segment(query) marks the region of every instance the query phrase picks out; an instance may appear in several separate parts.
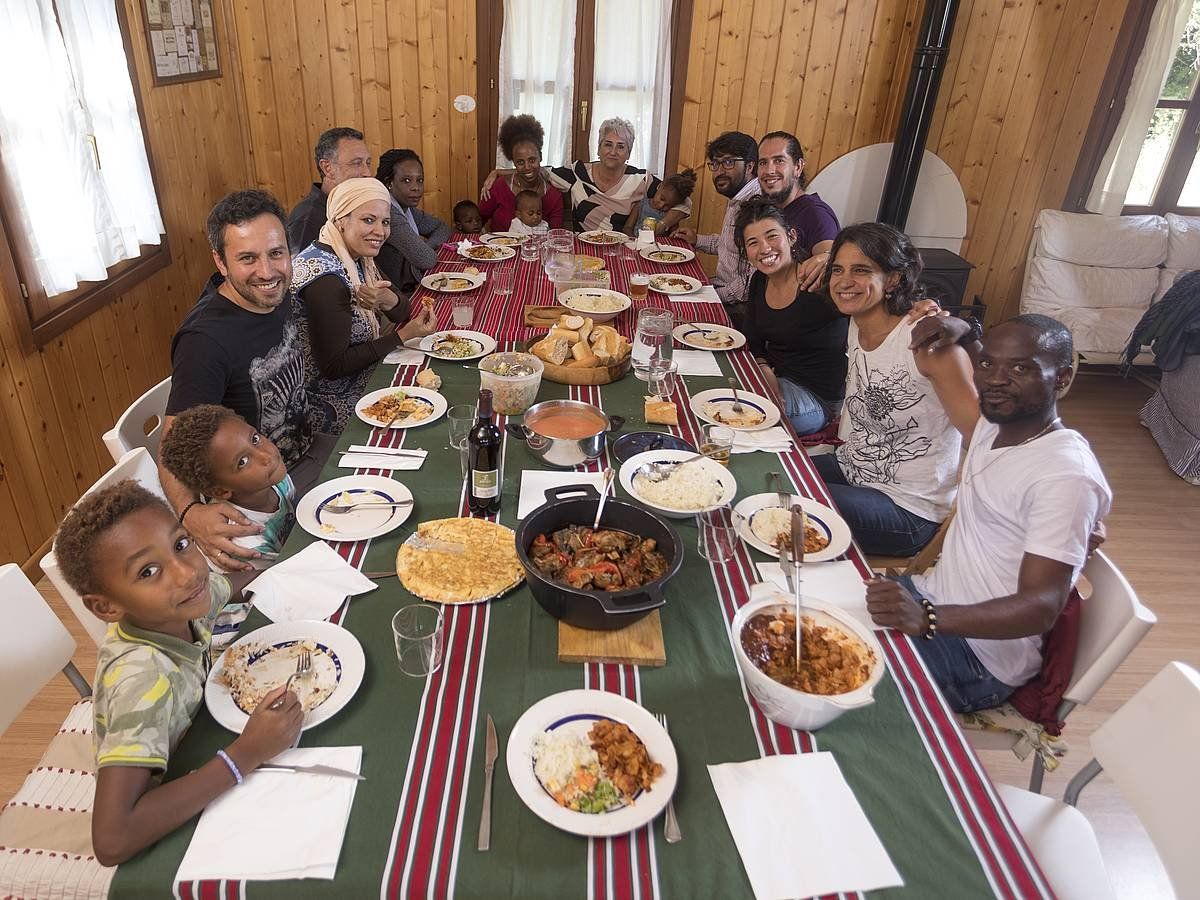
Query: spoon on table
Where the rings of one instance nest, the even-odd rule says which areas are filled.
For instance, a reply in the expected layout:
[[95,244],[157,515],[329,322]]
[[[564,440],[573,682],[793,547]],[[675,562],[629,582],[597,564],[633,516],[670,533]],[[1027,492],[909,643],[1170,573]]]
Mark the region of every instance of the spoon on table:
[[615,473],[610,466],[604,470],[603,477],[603,483],[595,517],[592,527],[593,533],[599,528],[604,508],[608,498]]

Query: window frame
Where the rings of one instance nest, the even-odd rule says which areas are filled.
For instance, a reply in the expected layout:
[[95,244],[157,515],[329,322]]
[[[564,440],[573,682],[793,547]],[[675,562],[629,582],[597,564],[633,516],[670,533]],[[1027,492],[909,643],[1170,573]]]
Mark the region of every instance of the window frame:
[[[22,239],[23,229],[15,226],[17,205],[6,177],[0,178],[0,291],[6,298],[16,324],[19,338],[27,351],[36,352],[72,327],[171,263],[172,255],[165,230],[158,245],[141,245],[140,256],[118,262],[108,268],[105,281],[81,282],[75,290],[49,298],[38,280],[29,248]],[[156,199],[159,195],[159,186],[134,59],[130,28],[125,4],[119,0],[114,2]],[[2,157],[0,157],[0,176],[4,174]]]

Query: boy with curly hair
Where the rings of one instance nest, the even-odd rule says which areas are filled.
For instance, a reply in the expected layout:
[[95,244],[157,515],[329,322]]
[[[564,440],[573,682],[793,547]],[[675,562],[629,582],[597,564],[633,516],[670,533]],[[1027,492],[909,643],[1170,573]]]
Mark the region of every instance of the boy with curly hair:
[[163,439],[160,451],[160,464],[183,484],[206,500],[222,500],[230,503],[251,522],[263,526],[263,533],[234,538],[234,544],[258,551],[260,556],[249,561],[257,568],[267,568],[276,559],[295,521],[295,489],[277,447],[232,410],[214,404],[203,404],[179,413]]
[[252,713],[241,735],[200,768],[164,783],[162,777],[171,756],[202,703],[214,620],[231,595],[230,583],[221,575],[211,574],[203,556],[165,501],[130,479],[86,495],[66,516],[55,539],[55,548],[64,576],[93,614],[110,625],[98,653],[93,703],[97,774],[92,816],[92,851],[103,866],[120,864],[188,821],[218,796],[243,781],[243,776],[292,745],[302,726],[303,709],[295,694],[278,687]]

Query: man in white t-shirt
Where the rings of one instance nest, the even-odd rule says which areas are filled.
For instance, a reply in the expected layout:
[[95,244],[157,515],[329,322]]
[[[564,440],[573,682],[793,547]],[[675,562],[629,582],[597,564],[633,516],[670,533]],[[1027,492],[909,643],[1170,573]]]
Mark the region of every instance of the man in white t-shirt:
[[1062,425],[1056,410],[1056,396],[1070,378],[1073,350],[1070,332],[1057,320],[1041,315],[1021,315],[988,331],[976,356],[974,374],[983,419],[976,425],[962,469],[956,512],[937,566],[924,576],[871,582],[867,592],[868,607],[876,624],[923,638],[915,643],[951,707],[960,713],[997,705],[1040,671],[1042,638],[1052,628],[1089,553],[1089,538],[1110,509],[1112,493],[1085,438]]

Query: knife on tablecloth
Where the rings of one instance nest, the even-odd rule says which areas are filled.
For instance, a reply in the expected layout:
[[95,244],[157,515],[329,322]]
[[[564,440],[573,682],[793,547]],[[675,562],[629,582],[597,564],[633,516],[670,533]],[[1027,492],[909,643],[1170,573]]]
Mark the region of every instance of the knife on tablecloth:
[[320,764],[308,765],[267,764],[259,767],[254,771],[269,772],[303,773],[353,778],[357,780],[365,780],[365,776],[353,771]]
[[498,743],[496,731],[493,719],[490,714],[486,716],[486,729],[484,785],[484,793],[477,845],[478,851],[486,851],[490,849],[491,807],[492,793],[492,785],[495,763],[498,753]]

